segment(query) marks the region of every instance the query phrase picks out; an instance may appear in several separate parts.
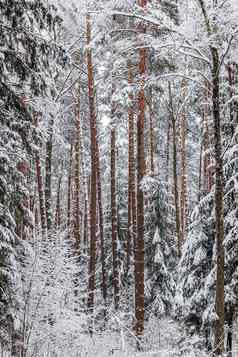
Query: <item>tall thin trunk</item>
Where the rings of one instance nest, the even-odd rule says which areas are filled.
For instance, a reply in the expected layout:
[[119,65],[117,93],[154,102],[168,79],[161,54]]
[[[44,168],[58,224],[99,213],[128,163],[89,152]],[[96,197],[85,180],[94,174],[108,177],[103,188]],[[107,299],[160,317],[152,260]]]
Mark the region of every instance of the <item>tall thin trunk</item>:
[[152,176],[154,173],[154,168],[155,170],[154,163],[154,153],[155,149],[154,130],[154,121],[153,102],[153,93],[152,88],[150,92],[149,107],[150,126],[150,131],[149,129],[150,135],[149,134],[150,140],[150,169]]
[[204,160],[203,164],[204,168],[204,176],[203,174],[204,188],[205,192],[210,192],[214,183],[214,177],[213,179],[214,170],[211,153],[210,152],[211,144],[210,131],[209,120],[212,114],[211,111],[209,103],[211,88],[207,85],[206,91],[205,94],[206,103],[204,111],[203,130],[203,134]]
[[215,161],[215,209],[216,231],[217,257],[216,286],[216,313],[218,317],[215,328],[215,345],[216,355],[222,355],[224,348],[224,324],[225,320],[224,313],[224,309],[225,305],[224,300],[224,248],[223,244],[224,236],[224,198],[223,165],[221,131],[220,104],[220,90],[219,67],[219,57],[217,49],[211,48],[213,63],[213,67],[212,71],[213,79],[212,97],[213,105],[214,135]]
[[[118,266],[118,262],[117,241],[118,237],[117,236],[117,216],[116,193],[116,131],[114,125],[111,129],[111,224],[112,246],[113,268],[113,276],[114,306],[117,311],[119,303],[119,285]],[[114,111],[112,108],[112,114]]]
[[90,193],[91,197],[90,206],[90,247],[89,270],[88,293],[88,307],[89,311],[93,312],[94,308],[95,282],[96,258],[96,245],[97,209],[97,170],[96,166],[97,158],[97,137],[96,116],[95,107],[94,84],[94,76],[92,58],[92,49],[90,48],[91,42],[91,19],[89,13],[86,17],[86,26],[87,48],[87,61],[88,83],[89,108],[90,122],[91,144],[91,184]]
[[[139,51],[139,64],[140,86],[138,96],[138,107],[137,130],[137,235],[134,249],[135,253],[135,300],[136,334],[138,338],[142,337],[144,333],[144,315],[145,311],[144,298],[144,253],[145,255],[144,247],[144,196],[140,185],[145,173],[145,165],[144,142],[144,132],[145,110],[145,103],[146,105],[144,86],[146,70],[146,49],[142,47]],[[144,7],[146,6],[147,0],[139,0],[139,6]],[[145,33],[145,26],[142,22],[140,27],[141,33]],[[139,350],[142,345],[138,345]]]
[[169,176],[170,170],[170,153],[171,131],[171,127],[170,118],[168,121],[167,135],[166,148],[166,178],[165,180],[168,185],[168,194],[169,192],[169,180],[170,174]]
[[74,201],[74,238],[75,246],[78,252],[80,251],[81,232],[80,225],[81,221],[80,198],[81,188],[80,184],[81,166],[81,157],[80,152],[81,146],[80,141],[81,137],[80,120],[80,84],[78,84],[77,93],[75,100],[75,144],[74,167],[74,193],[73,197]]
[[[215,324],[214,354],[218,356],[222,355],[224,351],[224,334],[225,312],[224,289],[224,248],[223,244],[224,238],[224,193],[223,170],[222,141],[221,134],[220,100],[220,61],[218,49],[214,45],[210,45],[210,49],[212,64],[212,94],[214,141],[215,171],[215,228],[217,252],[216,283],[216,291],[215,310],[217,317]],[[210,21],[204,1],[205,0],[198,0],[201,8],[208,36],[210,38],[214,35],[214,31]],[[214,0],[214,6],[217,7],[217,0]]]
[[[47,233],[47,224],[46,213],[45,204],[44,189],[44,185],[43,181],[41,164],[40,155],[38,152],[35,157],[36,173],[37,182],[38,194],[39,201],[40,219],[41,223],[42,235],[46,235]],[[34,117],[34,124],[37,128],[38,124],[38,121],[37,114],[35,114]]]
[[46,143],[46,148],[45,169],[45,203],[46,211],[47,223],[47,227],[48,231],[51,229],[52,225],[52,190],[51,186],[52,182],[52,161],[53,141],[53,131],[54,121],[53,117],[51,117],[49,122],[48,129],[48,135]]
[[232,99],[235,94],[234,85],[235,87],[235,78],[236,72],[235,67],[234,69],[235,64],[229,63],[227,67],[228,75],[229,87],[230,105],[230,117],[231,137],[233,137],[235,129],[235,121],[234,123],[235,117],[235,107],[236,105]]
[[83,238],[84,250],[86,254],[88,243],[88,201],[87,196],[84,201],[84,223],[83,234]]
[[[70,152],[69,165],[68,180],[67,197],[67,227],[69,231],[71,227],[71,198],[72,174],[72,162],[73,150],[73,146],[71,143]],[[69,234],[70,236],[70,231]]]
[[181,177],[180,198],[180,209],[181,231],[181,240],[184,241],[186,237],[187,215],[187,120],[185,111],[183,111],[181,119]]
[[[135,161],[134,138],[134,124],[133,101],[133,94],[130,92],[129,97],[130,103],[128,111],[128,140],[129,144],[128,153],[128,219],[127,234],[126,257],[126,273],[128,273],[130,268],[130,264],[132,251],[132,245],[135,239],[136,233],[136,197],[135,184],[136,186],[135,179]],[[132,85],[133,82],[131,64],[128,60],[128,84]]]
[[88,234],[89,230],[88,217],[89,196],[88,181],[85,168],[85,147],[83,137],[84,139],[83,133],[83,129],[81,126],[81,139],[80,141],[81,145],[82,165],[83,184],[84,198],[84,209],[83,228],[83,242],[84,252],[87,253],[88,245]]
[[[34,229],[35,233],[36,233],[39,227],[39,214],[37,205],[35,206],[34,215]],[[45,224],[45,226],[47,230],[47,226]],[[42,229],[42,226],[41,227]]]
[[226,320],[228,329],[227,334],[227,340],[226,345],[227,357],[232,357],[232,353],[233,337],[233,331],[234,315],[234,311],[232,307],[230,307],[226,312]]
[[179,211],[180,213],[179,204],[178,186],[177,167],[177,151],[176,130],[176,119],[174,115],[173,104],[171,88],[170,82],[169,84],[169,90],[170,112],[170,118],[172,126],[173,149],[173,172],[174,190],[174,194],[175,214],[176,224],[177,246],[177,253],[178,257],[181,257],[181,249],[182,245],[181,238],[181,231],[180,216]]
[[100,159],[99,160],[100,155],[99,150],[98,139],[96,139],[96,148],[97,154],[96,152],[97,158],[96,164],[97,178],[97,193],[98,205],[99,225],[100,245],[101,253],[100,257],[101,261],[102,277],[102,285],[101,283],[103,298],[106,305],[107,294],[106,269],[105,254],[104,233],[103,209],[102,202],[102,197],[101,180]]
[[[204,148],[203,143],[203,136],[201,139],[200,147],[199,164],[199,174],[198,191],[198,202],[199,202],[201,198],[202,186],[203,170],[203,152]],[[204,120],[204,110],[202,113],[203,118],[202,122],[202,126],[203,126]],[[203,130],[202,133],[203,135]]]
[[57,191],[56,203],[55,216],[55,227],[56,229],[60,227],[61,223],[61,194],[60,196],[61,191],[61,187],[62,175],[60,175],[58,180]]

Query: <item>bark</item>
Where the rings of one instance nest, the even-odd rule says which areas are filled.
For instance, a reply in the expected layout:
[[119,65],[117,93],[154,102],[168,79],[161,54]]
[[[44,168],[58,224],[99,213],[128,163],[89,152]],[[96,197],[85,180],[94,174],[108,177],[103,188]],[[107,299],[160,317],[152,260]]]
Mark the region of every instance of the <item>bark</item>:
[[[39,219],[38,208],[39,207],[35,206],[34,215],[34,223],[35,233],[36,233],[39,227]],[[46,224],[45,227],[47,228]]]
[[206,120],[205,118],[204,127],[203,143],[204,149],[204,157],[203,168],[204,188],[205,192],[210,192],[212,187],[211,172],[210,174],[211,168],[211,166],[210,153],[208,153],[209,147],[209,134],[208,125]]
[[204,171],[203,175],[204,185],[203,183],[203,188],[206,193],[211,191],[214,182],[213,178],[214,170],[212,163],[212,161],[210,151],[211,141],[210,136],[209,123],[209,119],[211,116],[211,112],[209,104],[209,98],[211,90],[209,87],[206,89],[205,98],[207,102],[205,106],[204,114],[203,127],[203,140],[204,154],[203,171]]
[[230,126],[231,134],[230,132],[231,137],[233,137],[235,130],[235,109],[236,105],[232,99],[235,94],[235,88],[234,90],[235,83],[235,79],[236,73],[235,64],[229,63],[227,67],[228,74],[229,88],[229,93],[230,99],[231,101],[229,106],[230,108]]
[[96,258],[96,242],[97,212],[97,170],[96,166],[97,156],[97,139],[96,116],[95,107],[94,84],[94,78],[92,58],[92,51],[90,47],[91,41],[91,20],[90,15],[86,15],[86,22],[87,52],[87,62],[88,84],[89,109],[90,121],[91,147],[91,181],[90,194],[91,198],[90,203],[90,247],[89,270],[88,293],[88,301],[87,305],[90,312],[93,312],[94,308],[95,282]]
[[[215,230],[217,250],[216,273],[216,291],[215,310],[217,317],[215,325],[214,355],[221,356],[224,351],[224,326],[225,318],[224,287],[224,248],[223,244],[224,238],[224,199],[223,164],[222,150],[221,127],[220,104],[220,61],[218,49],[210,44],[210,49],[212,64],[212,96],[213,118],[214,139],[215,173]],[[214,34],[212,29],[205,5],[204,0],[199,0],[199,2],[203,15],[208,37],[210,37]],[[214,5],[217,6],[217,1],[214,1]]]
[[[128,111],[128,140],[129,144],[128,155],[128,222],[127,233],[126,256],[126,275],[129,271],[132,251],[132,247],[136,234],[136,203],[135,180],[135,161],[134,138],[134,126],[133,101],[133,96],[131,93],[129,96],[130,101],[130,105]],[[128,84],[131,85],[133,81],[132,76],[131,64],[132,63],[128,62]]]
[[48,231],[51,229],[52,225],[52,191],[51,187],[52,179],[52,161],[53,141],[53,132],[54,120],[52,116],[51,118],[48,127],[48,136],[46,144],[46,148],[45,169],[45,203],[46,211],[47,223],[47,227]]
[[224,236],[224,199],[223,166],[222,150],[221,131],[220,106],[220,91],[219,68],[219,58],[218,51],[214,48],[212,48],[213,70],[212,69],[213,81],[213,91],[212,95],[213,105],[214,135],[215,161],[215,208],[216,230],[217,258],[216,285],[216,313],[218,317],[215,328],[215,351],[216,355],[222,355],[224,348],[224,248],[223,244]]
[[167,153],[166,162],[166,182],[168,185],[168,194],[169,192],[169,178],[170,174],[169,176],[170,170],[170,149],[171,133],[171,125],[170,120],[168,120],[167,137],[167,146],[166,144],[167,148],[166,153]]
[[81,168],[81,157],[80,152],[81,146],[80,141],[81,137],[80,122],[80,84],[78,84],[77,93],[75,100],[75,144],[74,167],[74,193],[73,197],[74,201],[74,241],[76,249],[79,253],[80,250],[81,236],[81,223],[80,196],[81,188],[80,184]]
[[84,196],[84,212],[83,231],[83,245],[85,254],[87,253],[88,243],[88,234],[89,232],[88,217],[89,219],[88,210],[89,203],[88,205],[89,200],[88,183],[88,182],[85,170],[85,164],[84,159],[85,161],[84,149],[82,133],[82,130],[81,132],[81,141],[82,149],[81,147],[82,157],[82,166],[83,176]]
[[181,247],[182,249],[181,234],[180,214],[179,203],[178,187],[177,168],[177,151],[176,130],[176,119],[174,115],[173,104],[171,89],[171,85],[169,83],[169,89],[170,111],[170,119],[172,127],[173,150],[173,170],[174,192],[174,196],[175,212],[177,243],[177,253],[178,257],[181,257]]
[[[72,177],[72,161],[73,149],[73,145],[71,144],[70,152],[69,165],[68,181],[67,196],[67,226],[68,230],[70,230],[71,226],[71,195]],[[70,232],[69,231],[69,236],[70,236]]]
[[232,357],[232,353],[233,335],[233,325],[234,313],[233,309],[228,307],[229,310],[228,310],[226,314],[227,316],[226,320],[228,328],[227,337],[227,344],[226,348],[227,352],[227,357]]
[[107,277],[106,270],[105,254],[104,233],[103,210],[102,201],[101,177],[100,162],[99,157],[100,157],[98,141],[97,139],[96,144],[96,153],[97,159],[96,163],[97,177],[97,193],[98,205],[99,225],[100,245],[101,253],[100,260],[101,258],[102,279],[102,285],[101,283],[103,298],[106,305],[107,295],[107,288],[106,275]]
[[153,176],[155,167],[154,166],[154,154],[155,148],[154,131],[154,120],[153,103],[152,105],[153,97],[153,93],[152,88],[150,92],[149,107],[150,125],[150,167],[151,173]]
[[85,198],[84,205],[84,222],[83,237],[84,249],[85,253],[87,252],[88,242],[88,200],[89,199]]
[[[144,79],[146,72],[146,49],[142,47],[139,51],[139,64],[140,86],[138,96],[138,107],[137,130],[137,235],[134,249],[135,251],[135,300],[136,334],[138,338],[142,337],[144,332],[144,315],[145,311],[144,292],[144,254],[145,256],[144,247],[144,196],[140,186],[141,181],[145,173],[144,141],[144,132],[145,110],[145,103],[146,105],[144,86]],[[138,4],[142,7],[146,7],[146,0],[141,0]],[[145,32],[145,28],[144,24],[141,24],[141,33]],[[141,349],[141,344],[138,344],[138,349]]]
[[[203,137],[202,137],[200,145],[200,149],[199,162],[199,175],[198,192],[198,202],[199,202],[201,198],[202,184],[203,171],[202,167],[203,163]],[[203,114],[203,119],[202,123],[204,123],[204,111]]]
[[181,242],[183,242],[186,238],[187,216],[187,120],[185,111],[183,111],[181,119],[181,177],[180,198],[180,210],[181,232]]
[[[44,237],[47,233],[47,228],[46,211],[45,206],[44,187],[42,173],[41,162],[39,153],[37,153],[35,157],[36,172],[37,184],[38,191],[39,205],[40,216],[42,235],[44,235]],[[38,118],[36,113],[34,116],[34,124],[37,128],[38,124],[38,121],[37,123]]]
[[61,174],[58,180],[57,194],[56,201],[55,219],[55,227],[56,229],[60,227],[61,223],[61,202],[60,198],[61,188],[62,177]]
[[[118,262],[117,241],[118,237],[117,236],[117,216],[116,193],[116,132],[115,127],[112,127],[111,132],[111,224],[112,246],[113,268],[113,276],[114,306],[117,311],[119,304],[119,285],[118,266]],[[113,117],[114,111],[112,108],[112,115]]]

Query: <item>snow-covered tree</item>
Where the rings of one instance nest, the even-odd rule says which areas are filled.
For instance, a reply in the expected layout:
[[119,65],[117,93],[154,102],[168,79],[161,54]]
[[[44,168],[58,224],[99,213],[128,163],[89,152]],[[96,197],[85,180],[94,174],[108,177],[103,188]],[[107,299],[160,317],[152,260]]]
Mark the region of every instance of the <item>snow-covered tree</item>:
[[16,311],[16,262],[18,258],[17,247],[19,238],[26,238],[26,226],[32,224],[28,201],[28,191],[26,185],[26,179],[30,169],[30,159],[36,149],[36,139],[31,112],[28,108],[28,99],[46,93],[48,85],[46,76],[50,77],[49,63],[54,60],[59,64],[63,64],[63,51],[56,44],[51,42],[51,38],[59,26],[61,21],[57,15],[54,7],[49,6],[43,1],[30,2],[26,1],[22,2],[14,1],[2,1],[0,5],[1,22],[0,26],[1,30],[0,64],[1,68],[0,81],[0,177],[1,254],[0,274],[1,308],[1,325],[4,337],[1,341],[6,348],[10,348],[12,340],[16,339],[16,332],[19,326],[14,326]]

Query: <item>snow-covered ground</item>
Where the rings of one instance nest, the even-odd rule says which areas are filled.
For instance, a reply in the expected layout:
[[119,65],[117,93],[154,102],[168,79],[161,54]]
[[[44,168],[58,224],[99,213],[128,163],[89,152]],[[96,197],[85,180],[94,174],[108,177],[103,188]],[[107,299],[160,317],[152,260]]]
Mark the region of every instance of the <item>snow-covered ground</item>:
[[181,356],[186,357],[208,357],[208,355],[198,347],[194,347],[199,344],[199,337],[186,337],[180,326],[174,321],[167,319],[160,320],[155,319],[149,323],[146,328],[144,352],[136,352],[135,345],[135,340],[133,336],[129,337],[130,333],[122,328],[120,333],[117,334],[109,331],[104,332],[101,334],[97,333],[93,337],[87,336],[82,337],[80,350],[75,357],[109,357],[107,356],[119,357],[177,357]]

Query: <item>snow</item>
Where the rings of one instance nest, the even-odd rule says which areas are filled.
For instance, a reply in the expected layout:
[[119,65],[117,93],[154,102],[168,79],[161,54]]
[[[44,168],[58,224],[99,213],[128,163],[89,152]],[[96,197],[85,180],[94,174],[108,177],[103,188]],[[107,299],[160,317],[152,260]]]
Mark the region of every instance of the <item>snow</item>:
[[[78,348],[78,352],[74,351],[74,347],[73,344],[67,352],[67,356],[72,357],[105,357],[109,356],[120,357],[156,357],[160,356],[167,357],[176,357],[180,356],[187,357],[207,357],[207,354],[195,346],[199,344],[200,340],[198,336],[189,337],[184,335],[183,329],[175,322],[167,318],[161,319],[163,320],[153,319],[147,324],[145,337],[146,345],[144,352],[137,352],[135,349],[135,340],[132,332],[125,329],[121,326],[121,330],[116,333],[108,329],[104,332],[95,334],[91,337],[88,335],[83,334],[79,335],[77,343]],[[57,357],[66,357],[66,351],[60,353],[60,349],[57,353]]]
[[[153,357],[161,356],[168,357],[176,357],[181,355],[185,357],[206,356],[205,352],[192,346],[198,341],[198,337],[189,338],[184,335],[180,326],[174,321],[164,317],[163,320],[153,319],[146,325],[146,334],[145,339],[147,340],[146,351],[142,352],[135,352],[134,346],[128,344],[127,340],[123,342],[118,336],[104,336],[102,340],[101,336],[98,340],[97,336],[94,341],[96,346],[101,345],[102,349],[104,345],[104,351],[95,355],[102,357],[110,356],[113,349],[114,351],[114,357]],[[89,357],[93,356],[93,351],[89,353]]]

